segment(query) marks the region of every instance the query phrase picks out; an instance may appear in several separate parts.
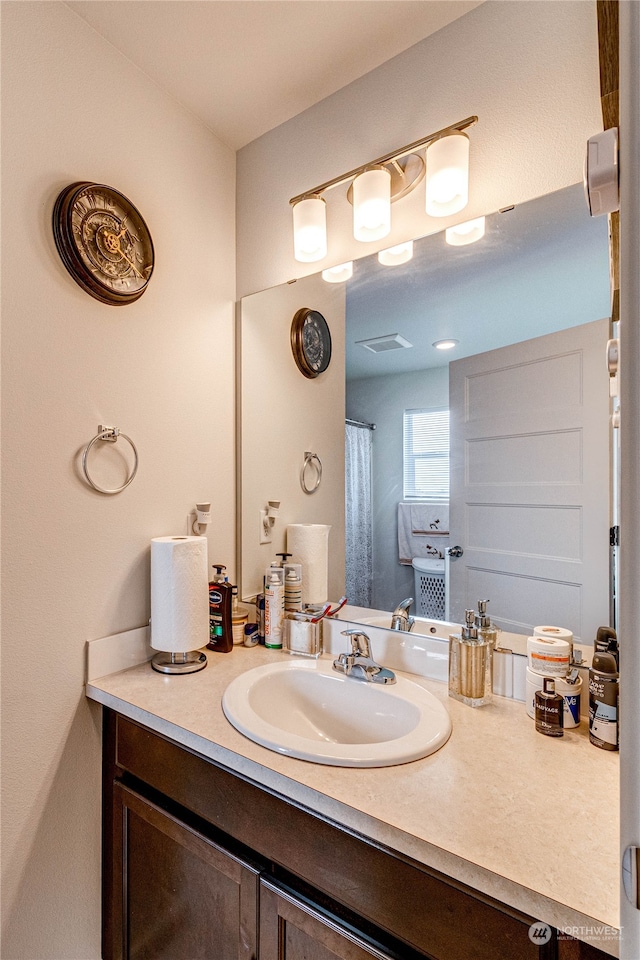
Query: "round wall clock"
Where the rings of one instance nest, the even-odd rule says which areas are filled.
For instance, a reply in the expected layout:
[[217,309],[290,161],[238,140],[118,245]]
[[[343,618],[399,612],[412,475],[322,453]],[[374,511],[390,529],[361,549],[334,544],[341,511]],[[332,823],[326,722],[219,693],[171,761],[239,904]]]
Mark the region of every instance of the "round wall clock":
[[309,308],[302,308],[295,313],[291,328],[291,345],[294,358],[299,369],[304,376],[311,379],[316,377],[328,368],[331,358],[331,337],[328,325],[323,315],[317,311]]
[[75,182],[65,188],[57,198],[53,212],[53,229],[56,246],[63,262],[72,277],[87,293],[106,304],[123,305],[139,299],[147,288],[154,267],[154,251],[151,236],[143,218],[134,205],[120,192],[108,186],[89,182]]

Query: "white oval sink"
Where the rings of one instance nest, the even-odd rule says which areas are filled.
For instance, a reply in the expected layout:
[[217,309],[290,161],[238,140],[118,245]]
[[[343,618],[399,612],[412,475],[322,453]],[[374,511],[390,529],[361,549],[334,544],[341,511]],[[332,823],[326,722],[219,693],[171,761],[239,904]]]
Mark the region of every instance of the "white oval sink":
[[232,725],[250,739],[274,751],[301,759],[324,764],[354,767],[390,766],[422,758],[438,750],[451,735],[451,722],[445,706],[421,686],[399,675],[394,685],[375,684],[339,674],[328,660],[290,660],[269,664],[249,670],[231,682],[223,695],[222,704],[225,715]]

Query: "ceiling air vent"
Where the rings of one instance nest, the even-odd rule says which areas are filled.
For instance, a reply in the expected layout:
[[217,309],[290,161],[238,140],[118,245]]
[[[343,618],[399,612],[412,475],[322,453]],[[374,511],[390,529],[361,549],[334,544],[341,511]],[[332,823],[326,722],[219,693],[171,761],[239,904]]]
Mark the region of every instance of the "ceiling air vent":
[[414,345],[398,334],[391,334],[384,336],[357,341],[356,343],[375,353],[381,353],[399,349],[410,348]]

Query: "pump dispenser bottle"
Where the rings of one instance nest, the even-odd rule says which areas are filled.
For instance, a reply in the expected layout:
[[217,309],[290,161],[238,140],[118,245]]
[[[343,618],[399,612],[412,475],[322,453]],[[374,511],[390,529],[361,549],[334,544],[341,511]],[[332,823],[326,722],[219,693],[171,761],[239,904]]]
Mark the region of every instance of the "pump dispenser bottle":
[[480,635],[474,621],[475,617],[473,610],[466,610],[465,615],[465,623],[460,634],[450,634],[449,667],[449,696],[473,707],[481,706],[492,701],[492,668],[493,650],[492,641]]
[[478,611],[475,617],[475,625],[478,632],[478,636],[490,643],[495,651],[497,643],[497,628],[492,624],[487,612],[487,608],[488,600],[477,600]]
[[209,583],[209,603],[210,637],[207,647],[217,652],[230,652],[233,647],[232,618],[232,586],[224,574],[226,567],[222,565],[213,565],[216,572],[213,578]]

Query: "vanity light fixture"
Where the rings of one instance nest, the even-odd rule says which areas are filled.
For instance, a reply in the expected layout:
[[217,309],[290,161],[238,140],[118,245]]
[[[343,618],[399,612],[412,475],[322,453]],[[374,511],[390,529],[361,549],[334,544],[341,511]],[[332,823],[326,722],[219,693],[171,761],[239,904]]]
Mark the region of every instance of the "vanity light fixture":
[[295,258],[300,262],[314,262],[324,258],[327,253],[326,212],[326,203],[322,197],[316,196],[309,196],[295,205],[293,209]]
[[450,338],[448,339],[444,339],[433,342],[432,346],[440,350],[448,350],[453,348],[459,344],[459,341],[455,339]]
[[394,266],[404,264],[413,258],[413,240],[399,244],[378,252],[378,260],[382,265],[389,266]]
[[429,216],[438,217],[453,215],[467,206],[469,185],[469,138],[463,131],[457,130],[435,140],[428,145],[426,155],[427,170],[426,175],[426,211]]
[[345,282],[351,278],[353,274],[353,262],[349,261],[326,269],[322,271],[322,277],[326,282],[335,283]]
[[[349,184],[347,196],[354,208],[354,239],[370,242],[383,238],[390,232],[390,204],[411,192],[424,178],[426,169],[427,185],[426,211],[430,216],[448,216],[464,208],[468,200],[469,158],[469,138],[463,131],[477,122],[477,116],[471,116],[326,182],[292,198],[295,259],[301,262],[315,262],[327,256],[326,205],[322,194],[338,185]],[[426,160],[419,152],[426,147]]]
[[376,166],[361,173],[353,180],[353,233],[356,240],[367,242],[381,239],[389,234],[391,226],[391,175],[389,170],[383,166]]
[[485,234],[485,216],[479,218],[467,221],[456,225],[445,230],[445,239],[447,244],[455,246],[461,246],[473,243],[481,239]]

